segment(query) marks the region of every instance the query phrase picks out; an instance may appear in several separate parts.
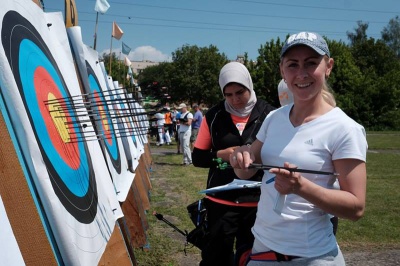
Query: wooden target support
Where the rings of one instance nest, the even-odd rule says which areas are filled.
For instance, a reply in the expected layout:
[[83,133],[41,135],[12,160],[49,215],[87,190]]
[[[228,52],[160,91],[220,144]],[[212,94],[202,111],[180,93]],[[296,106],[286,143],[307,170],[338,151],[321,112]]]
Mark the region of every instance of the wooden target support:
[[50,242],[36,204],[29,187],[29,181],[25,175],[20,162],[12,140],[7,128],[2,114],[0,114],[0,192],[10,224],[23,258],[26,265],[43,265],[43,261],[50,265],[57,265],[57,259],[55,256]]
[[123,220],[121,217],[117,222],[114,228],[112,235],[107,244],[106,249],[103,254],[98,264],[100,266],[118,265],[121,266],[129,266],[133,265],[136,266],[137,264],[131,245],[127,245],[129,242]]
[[[29,182],[23,170],[12,140],[2,115],[0,115],[0,194],[4,204],[13,232],[26,265],[43,265],[44,260],[50,265],[56,265],[62,262],[60,257],[56,258],[57,250],[56,243],[51,244],[44,222],[39,213],[37,204],[31,191],[33,186],[29,187]],[[146,232],[149,227],[147,220],[147,212],[150,207],[150,191],[152,188],[150,178],[152,159],[148,145],[145,145],[145,153],[141,156],[134,180],[125,202],[121,204],[124,215],[124,217],[118,220],[104,252],[98,264],[99,266],[112,265],[138,265],[133,252],[133,248],[142,248],[148,246],[148,242]]]

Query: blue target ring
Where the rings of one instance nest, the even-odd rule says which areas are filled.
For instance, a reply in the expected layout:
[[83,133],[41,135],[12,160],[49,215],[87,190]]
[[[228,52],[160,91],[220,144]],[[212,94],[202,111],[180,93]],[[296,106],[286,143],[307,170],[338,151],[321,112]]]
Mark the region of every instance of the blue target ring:
[[[106,137],[105,139],[101,139],[101,142],[109,155],[114,168],[119,175],[121,172],[121,161],[120,154],[117,141],[115,135],[114,126],[109,115],[110,111],[107,104],[103,93],[100,88],[99,82],[95,73],[87,61],[86,66],[91,94],[91,98],[96,100],[96,104],[91,108],[97,113],[101,116],[100,121],[96,124],[101,127],[99,131],[104,133]],[[102,113],[106,115],[106,118],[102,117]],[[104,109],[100,111],[100,105]],[[106,125],[110,128],[106,128],[105,124]]]
[[[4,16],[2,28],[2,42],[8,61],[10,65],[23,103],[50,178],[54,192],[67,211],[79,222],[89,224],[96,218],[98,198],[95,176],[89,152],[78,122],[75,118],[76,113],[70,101],[71,97],[60,71],[49,49],[37,31],[30,22],[15,11],[9,11]],[[49,111],[45,101],[53,99],[60,106],[66,108],[61,112],[64,116],[64,120],[71,124],[66,132],[62,125],[54,123],[61,118],[56,118]],[[75,143],[65,140],[71,137],[75,137],[83,140]]]

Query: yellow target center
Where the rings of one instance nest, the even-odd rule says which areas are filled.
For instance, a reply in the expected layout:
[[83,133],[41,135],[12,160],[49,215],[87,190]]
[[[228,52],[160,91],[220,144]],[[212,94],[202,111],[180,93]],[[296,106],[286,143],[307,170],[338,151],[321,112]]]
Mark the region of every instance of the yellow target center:
[[104,129],[107,133],[109,131],[109,127],[107,119],[107,114],[106,116],[105,110],[103,106],[99,106],[99,111],[102,123],[103,123]]
[[63,142],[65,143],[70,141],[70,135],[68,129],[67,123],[67,119],[65,115],[65,110],[63,110],[61,105],[56,99],[55,95],[49,92],[48,96],[49,106],[48,106],[52,120]]

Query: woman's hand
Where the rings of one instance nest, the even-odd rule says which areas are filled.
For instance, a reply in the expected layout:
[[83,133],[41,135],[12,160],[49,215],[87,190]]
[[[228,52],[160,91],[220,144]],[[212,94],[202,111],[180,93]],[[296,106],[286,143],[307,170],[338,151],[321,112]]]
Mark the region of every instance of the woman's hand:
[[229,159],[230,164],[234,169],[235,173],[239,178],[243,179],[247,179],[252,177],[257,171],[255,168],[251,169],[247,168],[253,163],[261,162],[260,155],[260,151],[263,143],[258,140],[255,140],[252,145],[246,145],[236,148],[234,152],[231,155]]
[[234,147],[230,147],[222,150],[218,150],[217,153],[217,157],[222,159],[224,161],[229,161],[230,159],[231,154],[240,146],[232,146]]
[[252,154],[250,146],[245,145],[237,148],[235,150],[231,155],[229,159],[230,163],[233,168],[243,169],[247,169],[252,162],[253,164],[254,159],[254,155]]
[[[302,177],[299,173],[280,168],[274,168],[269,170],[269,172],[275,174],[275,182],[274,186],[277,191],[281,194],[285,195],[286,194],[296,193],[300,189],[301,185]],[[288,168],[297,168],[297,166],[296,165],[285,162],[283,167]]]

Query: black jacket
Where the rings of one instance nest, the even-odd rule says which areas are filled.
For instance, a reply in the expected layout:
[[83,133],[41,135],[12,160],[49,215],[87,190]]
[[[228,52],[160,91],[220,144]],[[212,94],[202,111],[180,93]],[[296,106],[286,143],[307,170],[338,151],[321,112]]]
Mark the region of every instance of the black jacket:
[[[256,135],[263,121],[268,113],[275,108],[265,102],[265,101],[258,99],[256,104],[253,109],[244,130],[241,135],[232,120],[230,114],[225,110],[224,101],[212,107],[205,115],[212,140],[212,146],[211,150],[202,150],[195,147],[192,154],[192,161],[195,166],[199,167],[210,168],[207,183],[207,188],[210,188],[227,184],[238,178],[232,169],[228,169],[222,170],[216,167],[218,164],[212,159],[216,158],[217,151],[235,146],[241,146],[246,144],[250,144],[256,139]],[[241,189],[222,192],[217,193],[211,196],[223,199],[238,202],[257,201],[260,193],[259,189]],[[260,170],[249,180],[261,180],[264,171]]]

